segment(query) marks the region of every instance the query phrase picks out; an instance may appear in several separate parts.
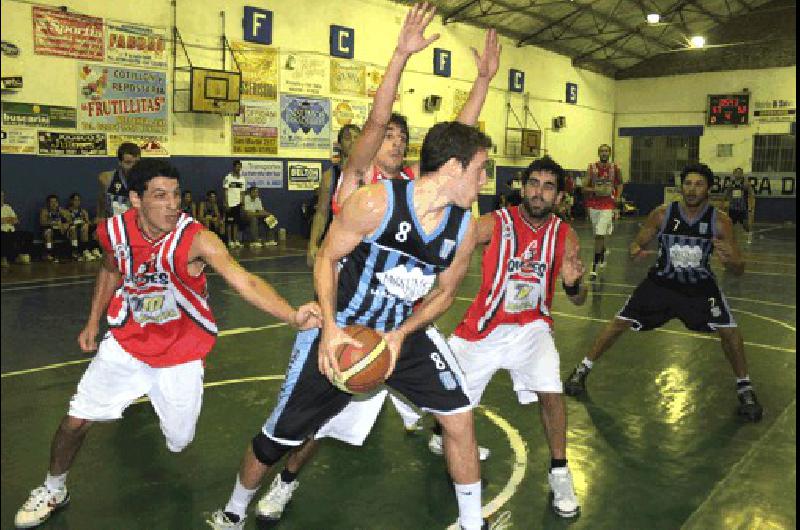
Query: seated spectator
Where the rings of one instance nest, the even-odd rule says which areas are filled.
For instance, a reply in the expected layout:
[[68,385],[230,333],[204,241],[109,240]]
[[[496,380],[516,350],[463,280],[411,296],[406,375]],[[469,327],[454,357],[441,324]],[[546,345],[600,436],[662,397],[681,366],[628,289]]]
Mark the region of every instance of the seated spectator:
[[60,207],[58,197],[52,194],[47,197],[46,206],[40,210],[40,226],[45,245],[45,251],[43,257],[46,261],[54,262],[58,262],[58,257],[53,255],[53,248],[56,240],[67,238],[70,227],[69,214],[66,210]]
[[15,225],[19,224],[19,219],[11,206],[6,203],[4,191],[1,192],[2,199],[1,228],[2,240],[1,244],[2,250],[2,268],[9,267],[11,260],[21,264],[30,264],[30,250],[32,246],[33,235],[29,232],[23,232],[17,231]]
[[224,231],[223,219],[219,205],[217,201],[217,196],[214,190],[207,191],[205,201],[200,202],[198,206],[198,220],[208,229],[222,236]]
[[264,210],[259,194],[258,188],[254,186],[249,188],[243,202],[243,214],[246,225],[249,227],[251,240],[251,247],[258,248],[262,246],[259,226],[264,225],[267,237],[266,246],[277,246],[277,239],[276,235],[278,222],[274,215]]
[[69,198],[69,202],[67,210],[70,226],[68,230],[68,234],[72,247],[72,257],[78,261],[92,261],[98,257],[92,250],[92,244],[89,237],[91,226],[89,215],[87,210],[81,206],[81,196],[77,193],[73,193]]
[[183,194],[180,210],[193,218],[197,218],[197,208],[192,198],[192,194],[190,190],[185,190]]

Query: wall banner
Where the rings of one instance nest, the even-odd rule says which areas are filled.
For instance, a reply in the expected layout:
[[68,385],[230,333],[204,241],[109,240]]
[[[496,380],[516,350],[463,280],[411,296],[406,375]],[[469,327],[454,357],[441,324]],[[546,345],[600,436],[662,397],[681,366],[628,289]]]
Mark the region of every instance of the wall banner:
[[260,46],[256,48],[245,43],[237,42],[232,42],[231,47],[242,75],[241,94],[243,100],[262,100],[273,101],[277,100],[278,76],[278,66],[279,54],[277,49]]
[[318,188],[321,180],[322,172],[322,164],[319,162],[293,161],[287,162],[288,170],[288,191],[303,191],[314,190]]
[[137,70],[119,67],[90,64],[78,64],[78,121],[80,130],[128,133],[168,135],[166,88],[166,73],[148,70]]
[[153,27],[123,22],[107,21],[106,26],[105,47],[106,61],[131,66],[158,68],[167,68],[166,48],[167,36],[167,29],[163,27]]
[[77,128],[77,110],[73,107],[69,107],[10,102],[2,102],[2,124],[7,125],[29,127],[68,128]]
[[37,134],[35,130],[25,129],[11,129],[3,128],[0,134],[2,149],[2,154],[35,154],[37,145]]
[[102,61],[104,56],[104,34],[103,19],[74,13],[65,12],[60,9],[33,5],[32,10],[34,53],[41,55],[50,55],[88,60]]
[[308,53],[281,52],[280,81],[281,92],[315,95],[327,94],[329,90],[330,66],[330,58]]
[[330,73],[331,93],[336,94],[366,97],[366,71],[365,64],[346,60],[331,59]]
[[107,150],[106,134],[101,133],[66,133],[47,131],[38,131],[38,150],[40,155],[107,155]]
[[329,150],[331,135],[331,103],[329,99],[287,95],[281,95],[281,116],[280,147],[285,148]]
[[240,114],[234,118],[232,125],[232,153],[237,154],[273,155],[278,153],[278,135],[279,115],[277,102],[254,102],[243,102]]
[[283,161],[243,160],[241,174],[246,180],[248,187],[253,186],[260,188],[275,188],[282,189],[284,180]]
[[109,155],[116,155],[118,149],[120,144],[128,142],[138,145],[141,151],[143,157],[154,156],[152,157],[165,156],[169,156],[168,147],[168,137],[156,135],[148,136],[132,135],[108,134],[108,151]]

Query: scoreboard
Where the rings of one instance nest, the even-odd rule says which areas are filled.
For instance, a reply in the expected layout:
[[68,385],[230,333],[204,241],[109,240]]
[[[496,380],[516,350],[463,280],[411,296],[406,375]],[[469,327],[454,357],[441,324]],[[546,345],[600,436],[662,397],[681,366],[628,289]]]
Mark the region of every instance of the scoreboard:
[[708,95],[707,125],[748,125],[749,105],[750,93],[739,93],[735,94]]

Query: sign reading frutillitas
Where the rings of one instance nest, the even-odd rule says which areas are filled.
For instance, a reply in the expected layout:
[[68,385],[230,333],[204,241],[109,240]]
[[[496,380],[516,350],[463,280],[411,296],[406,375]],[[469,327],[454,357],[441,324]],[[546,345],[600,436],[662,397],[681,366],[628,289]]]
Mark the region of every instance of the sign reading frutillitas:
[[270,45],[272,41],[272,27],[273,15],[271,11],[245,5],[244,10],[243,26],[244,40],[248,42],[252,42],[265,45]]
[[524,92],[524,82],[525,76],[524,72],[510,68],[509,73],[509,91],[513,92],[520,93]]
[[445,77],[451,77],[451,51],[439,48],[434,48],[433,65],[433,71],[435,75]]
[[354,29],[336,25],[330,25],[330,55],[336,57],[351,59],[354,57]]

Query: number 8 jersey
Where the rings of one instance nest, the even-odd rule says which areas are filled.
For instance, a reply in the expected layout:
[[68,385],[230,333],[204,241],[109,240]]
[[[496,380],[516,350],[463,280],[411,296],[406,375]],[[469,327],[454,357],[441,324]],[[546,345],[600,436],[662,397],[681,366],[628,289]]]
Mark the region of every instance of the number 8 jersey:
[[482,282],[478,295],[468,309],[464,318],[455,331],[455,335],[469,341],[475,341],[485,338],[499,325],[523,325],[542,319],[552,326],[550,309],[561,265],[569,225],[552,214],[540,227],[534,227],[520,214],[519,206],[494,211],[495,225],[491,240],[484,251],[482,262]]
[[107,321],[112,335],[128,354],[154,367],[166,367],[204,358],[215,344],[217,328],[207,300],[206,280],[204,272],[194,277],[188,271],[189,250],[195,235],[205,228],[186,214],[181,214],[175,229],[156,241],[150,241],[138,228],[136,208],[123,214],[114,216],[99,224],[97,230],[98,239],[106,254],[114,256],[122,281],[107,309]]

